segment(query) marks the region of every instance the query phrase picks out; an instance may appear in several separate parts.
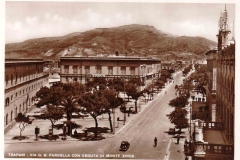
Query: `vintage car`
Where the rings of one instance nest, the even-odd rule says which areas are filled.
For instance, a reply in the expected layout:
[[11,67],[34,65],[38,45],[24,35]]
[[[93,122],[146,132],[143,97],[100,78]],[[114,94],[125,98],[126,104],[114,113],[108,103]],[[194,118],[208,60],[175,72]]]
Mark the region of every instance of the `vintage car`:
[[118,150],[123,151],[127,151],[129,149],[130,145],[131,144],[127,141],[122,141],[120,147],[120,149]]
[[169,128],[169,130],[165,132],[171,135],[180,134],[185,133],[179,130],[174,129],[176,128]]

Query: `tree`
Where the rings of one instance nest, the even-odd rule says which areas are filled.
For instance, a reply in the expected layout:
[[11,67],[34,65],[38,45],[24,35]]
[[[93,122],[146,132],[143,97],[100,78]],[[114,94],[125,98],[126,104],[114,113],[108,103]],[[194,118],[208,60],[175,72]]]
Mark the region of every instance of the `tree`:
[[26,117],[26,116],[21,113],[18,113],[18,115],[15,119],[16,122],[19,123],[20,133],[20,139],[19,140],[23,139],[22,138],[22,133],[24,130],[26,126],[26,125],[30,123],[29,116]]
[[140,81],[142,80],[139,78],[130,78],[128,81],[128,83],[131,83],[136,85],[137,86],[144,86],[144,81]]
[[131,83],[128,83],[125,88],[126,93],[127,95],[133,97],[131,98],[135,100],[135,112],[137,113],[138,112],[137,109],[137,101],[139,97],[143,95],[143,92],[141,91],[139,91],[138,86],[135,85]]
[[158,80],[154,83],[154,87],[155,85],[158,91],[160,90],[158,89],[160,89],[165,85],[163,80],[159,79],[156,79]]
[[108,88],[112,89],[119,93],[120,92],[124,91],[124,79],[120,78],[115,78],[113,79],[109,79],[108,81],[108,85],[107,83]]
[[98,129],[98,125],[97,116],[98,116],[105,112],[106,106],[108,106],[110,105],[106,97],[103,96],[102,91],[98,91],[94,90],[95,91],[85,93],[78,101],[78,103],[82,106],[86,108],[86,112],[88,112],[93,118],[95,122],[95,137],[97,137]]
[[171,123],[173,123],[177,129],[178,128],[181,132],[181,129],[189,127],[188,120],[186,117],[187,113],[188,113],[186,109],[180,107],[176,107],[174,111],[173,111],[168,115],[167,115]]
[[148,99],[151,99],[149,98],[153,93],[153,89],[154,85],[152,84],[149,85],[142,91],[148,95]]
[[42,114],[43,113],[40,117],[42,119],[46,119],[50,120],[52,127],[52,131],[55,123],[56,122],[62,118],[64,113],[62,109],[57,107],[53,105],[47,105],[47,108],[43,110]]
[[113,113],[115,111],[113,110],[125,102],[124,101],[122,98],[118,97],[118,93],[116,91],[108,89],[107,89],[103,91],[103,96],[108,100],[109,104],[109,106],[106,106],[105,112],[106,111],[107,112],[109,116],[109,120],[111,132],[113,132],[113,130],[111,118],[111,109]]
[[67,118],[68,124],[67,122],[68,130],[68,134],[71,135],[72,131],[72,123],[71,121],[72,117],[72,113],[78,110],[79,109],[78,104],[78,99],[70,94],[71,93],[67,93],[65,97],[64,95],[65,98],[63,98],[61,104],[63,106],[63,110],[65,114],[66,112]]
[[71,95],[66,95],[65,98],[64,97],[61,103],[62,107],[63,105],[63,110],[66,114],[67,116],[67,120],[70,121],[72,117],[72,113],[78,110],[79,109],[78,106],[78,99]]
[[185,96],[181,96],[177,97],[173,99],[169,102],[169,106],[176,107],[185,107],[188,103],[188,98]]
[[97,89],[97,85],[99,88],[99,90],[101,90],[105,89],[107,85],[107,81],[105,77],[94,77],[92,78],[88,81],[87,81],[86,85],[90,91],[94,89]]
[[39,99],[40,99],[37,104],[37,108],[38,107],[45,105],[51,104],[55,105],[59,105],[60,102],[62,98],[63,92],[63,91],[62,87],[56,86],[58,87],[53,87],[47,88],[49,87],[45,87],[39,88],[41,89],[37,92],[35,97]]
[[78,97],[82,95],[80,94],[84,94],[87,89],[87,86],[78,82],[72,82],[70,83],[62,84],[63,92],[64,90],[65,94],[68,92],[72,94],[70,95],[75,95],[73,96]]

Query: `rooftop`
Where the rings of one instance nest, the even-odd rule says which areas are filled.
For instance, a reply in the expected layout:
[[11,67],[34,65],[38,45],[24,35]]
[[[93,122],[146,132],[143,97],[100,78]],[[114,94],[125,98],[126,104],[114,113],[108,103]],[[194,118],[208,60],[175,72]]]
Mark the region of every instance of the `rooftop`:
[[62,60],[69,60],[67,59],[75,60],[73,59],[78,60],[132,60],[136,61],[140,60],[151,61],[157,61],[161,62],[159,61],[161,60],[152,58],[144,57],[139,57],[123,56],[91,56],[85,57],[87,56],[81,57],[66,56],[59,58]]

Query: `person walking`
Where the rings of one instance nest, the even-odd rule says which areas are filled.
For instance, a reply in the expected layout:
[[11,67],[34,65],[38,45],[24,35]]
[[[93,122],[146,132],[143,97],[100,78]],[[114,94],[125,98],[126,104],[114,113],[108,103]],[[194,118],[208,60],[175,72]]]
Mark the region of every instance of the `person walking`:
[[177,135],[177,144],[179,144],[180,137],[181,136]]
[[155,136],[154,141],[154,147],[158,146],[157,145],[157,138]]

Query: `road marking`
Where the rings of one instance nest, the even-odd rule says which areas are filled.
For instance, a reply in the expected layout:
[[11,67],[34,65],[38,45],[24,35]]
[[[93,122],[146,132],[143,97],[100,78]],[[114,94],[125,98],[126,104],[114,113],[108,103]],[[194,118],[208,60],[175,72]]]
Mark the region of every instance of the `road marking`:
[[170,138],[167,148],[166,153],[164,157],[164,160],[168,160],[170,153],[169,149],[171,144],[172,139]]
[[132,120],[130,121],[124,125],[121,129],[112,136],[110,137],[114,137],[116,135],[122,130],[131,122],[134,120]]

